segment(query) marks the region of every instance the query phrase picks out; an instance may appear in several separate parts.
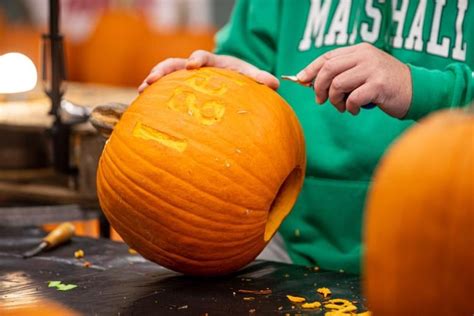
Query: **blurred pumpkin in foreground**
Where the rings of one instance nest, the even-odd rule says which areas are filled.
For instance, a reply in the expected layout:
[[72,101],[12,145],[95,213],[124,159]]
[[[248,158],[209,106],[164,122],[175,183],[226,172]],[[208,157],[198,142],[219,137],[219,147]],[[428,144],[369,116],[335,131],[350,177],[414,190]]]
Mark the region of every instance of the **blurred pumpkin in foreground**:
[[222,275],[237,270],[252,261],[261,251],[276,231],[293,206],[303,183],[306,163],[303,134],[297,118],[286,102],[273,90],[233,71],[211,68],[202,68],[198,70],[181,70],[166,76],[148,88],[132,104],[118,122],[102,154],[98,169],[98,194],[102,208],[113,226],[127,243],[145,257],[171,269],[193,275]]
[[368,202],[366,227],[365,290],[370,310],[376,315],[471,315],[474,311],[474,301],[472,295],[474,287],[474,116],[461,110],[440,112],[428,118],[410,130],[390,149],[378,168]]
[[4,304],[0,303],[0,315],[5,316],[71,316],[80,316],[81,314],[69,308],[64,306],[57,302],[45,299],[38,300],[29,298],[29,300],[24,302],[22,298],[19,298],[15,304]]

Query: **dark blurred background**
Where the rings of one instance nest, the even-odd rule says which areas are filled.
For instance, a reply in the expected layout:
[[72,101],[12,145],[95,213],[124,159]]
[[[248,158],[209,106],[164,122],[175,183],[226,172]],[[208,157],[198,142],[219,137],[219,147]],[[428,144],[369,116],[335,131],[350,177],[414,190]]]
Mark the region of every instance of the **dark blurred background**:
[[[71,81],[104,83],[125,86],[137,86],[155,63],[168,57],[183,57],[189,55],[195,49],[212,49],[214,34],[228,19],[234,0],[61,0],[61,31],[65,36],[68,77]],[[39,69],[40,47],[40,34],[46,30],[48,15],[48,0],[0,0],[0,54],[12,51],[21,52],[30,57]]]
[[[45,42],[41,35],[48,32],[49,10],[49,0],[0,0],[0,57],[12,52],[22,53],[33,61],[38,74],[28,71],[27,75],[38,79],[35,88],[21,93],[0,93],[0,229],[4,226],[41,226],[49,231],[62,221],[73,221],[78,235],[108,237],[110,231],[97,203],[95,182],[96,168],[105,140],[88,122],[67,124],[68,133],[54,133],[51,101],[46,95],[41,73],[43,69],[49,69],[48,62],[42,64],[41,57]],[[64,37],[64,47],[67,84],[63,85],[64,99],[71,102],[87,113],[97,105],[112,102],[128,104],[137,96],[137,88],[155,64],[169,57],[186,57],[196,49],[213,50],[215,33],[228,19],[235,0],[59,0],[61,10],[60,31]],[[59,153],[70,165],[68,172],[57,172],[54,162],[55,153]],[[22,86],[25,76],[18,71],[19,65],[14,64],[3,76],[9,82],[13,76],[20,77],[18,84]],[[63,135],[68,141],[63,147],[54,146],[55,140]],[[112,238],[119,240],[119,236],[112,230]]]

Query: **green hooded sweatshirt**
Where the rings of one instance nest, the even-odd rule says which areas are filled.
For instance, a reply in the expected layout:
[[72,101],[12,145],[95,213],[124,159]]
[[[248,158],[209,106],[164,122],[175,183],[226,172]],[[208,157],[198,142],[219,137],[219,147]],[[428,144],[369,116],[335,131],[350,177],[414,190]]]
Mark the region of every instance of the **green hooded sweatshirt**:
[[355,117],[347,113],[341,114],[331,105],[316,105],[313,90],[290,82],[282,82],[278,91],[294,109],[303,127],[306,139],[308,164],[304,186],[294,209],[279,229],[293,263],[308,265],[317,265],[323,268],[358,273],[361,267],[363,210],[367,192],[374,169],[387,148],[394,140],[417,120],[438,109],[464,106],[473,99],[474,91],[474,2],[466,0],[370,0],[364,1],[352,0],[242,0],[237,2],[229,23],[217,36],[216,53],[235,56],[277,76],[297,73],[316,58],[333,49],[365,41],[388,52],[410,66],[413,88],[412,104],[404,120],[392,118],[379,109],[363,110]]

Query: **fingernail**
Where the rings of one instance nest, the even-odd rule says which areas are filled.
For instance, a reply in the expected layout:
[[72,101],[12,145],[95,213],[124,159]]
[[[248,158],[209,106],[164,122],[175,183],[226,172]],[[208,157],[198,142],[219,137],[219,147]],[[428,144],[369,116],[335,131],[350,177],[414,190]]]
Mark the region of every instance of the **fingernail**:
[[306,73],[304,71],[300,71],[296,76],[299,81],[305,82],[306,80]]
[[138,87],[138,89],[141,93],[148,85],[149,84],[143,83]]
[[191,59],[188,59],[186,63],[186,67],[190,66],[192,67],[197,65],[198,61],[194,58],[189,58]]

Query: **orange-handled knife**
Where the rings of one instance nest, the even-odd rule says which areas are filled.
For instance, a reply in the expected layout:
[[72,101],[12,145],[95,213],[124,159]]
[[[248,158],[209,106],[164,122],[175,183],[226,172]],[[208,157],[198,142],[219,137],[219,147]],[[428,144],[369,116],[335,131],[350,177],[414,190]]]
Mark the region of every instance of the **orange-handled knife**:
[[22,254],[23,258],[28,258],[33,256],[39,253],[44,250],[53,248],[57,246],[70,240],[74,234],[75,228],[73,224],[69,222],[66,222],[61,224],[52,231],[45,237],[44,237],[39,245],[33,249],[32,249]]

